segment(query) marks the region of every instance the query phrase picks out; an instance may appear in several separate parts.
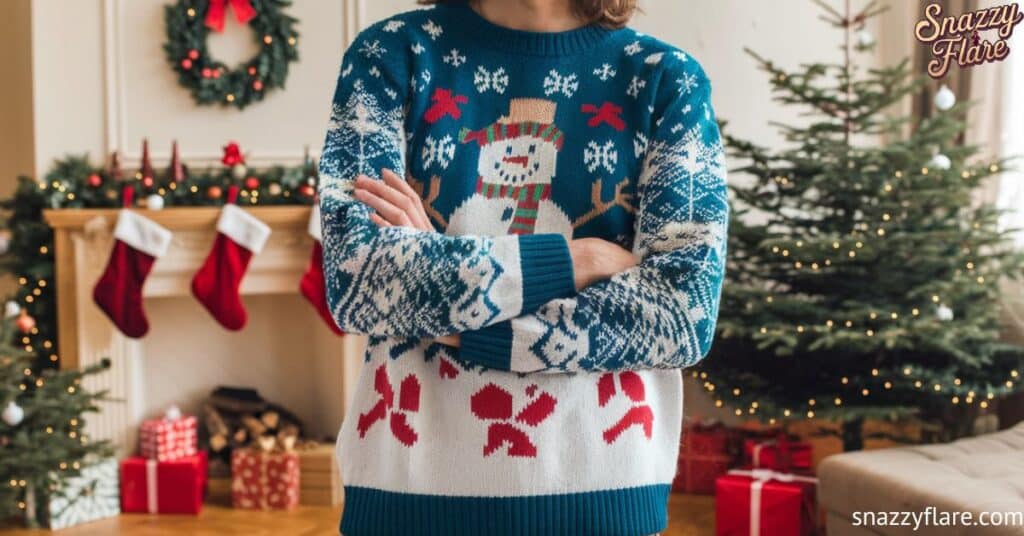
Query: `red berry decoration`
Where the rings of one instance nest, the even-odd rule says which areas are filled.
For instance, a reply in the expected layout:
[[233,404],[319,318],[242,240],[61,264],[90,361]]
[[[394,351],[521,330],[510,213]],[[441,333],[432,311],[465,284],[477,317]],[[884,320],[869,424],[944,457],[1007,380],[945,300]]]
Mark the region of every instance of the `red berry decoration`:
[[304,185],[299,188],[299,193],[304,196],[309,197],[313,197],[315,194],[315,188],[310,185]]
[[257,71],[256,67],[252,66],[250,66],[247,71],[250,76],[252,76],[256,75]]
[[260,180],[256,177],[249,177],[244,180],[244,185],[246,189],[253,190],[258,189],[260,185]]
[[93,173],[89,175],[87,179],[87,185],[91,187],[95,188],[99,187],[102,183],[102,177],[98,174]]
[[186,58],[181,61],[181,65],[184,69],[188,70],[192,69],[193,65],[193,63],[191,59]]
[[150,188],[154,185],[154,181],[153,177],[149,176],[144,176],[142,180],[143,187]]
[[193,60],[195,60],[199,58],[199,51],[195,49],[191,49],[188,53],[188,57]]
[[263,87],[263,83],[259,80],[254,80],[252,86],[255,91],[262,91]]
[[29,334],[36,326],[36,320],[23,309],[21,313],[15,322],[16,327],[24,334]]
[[201,74],[203,78],[211,78],[213,74],[213,73],[212,69],[208,68],[204,68],[203,70],[202,68]]

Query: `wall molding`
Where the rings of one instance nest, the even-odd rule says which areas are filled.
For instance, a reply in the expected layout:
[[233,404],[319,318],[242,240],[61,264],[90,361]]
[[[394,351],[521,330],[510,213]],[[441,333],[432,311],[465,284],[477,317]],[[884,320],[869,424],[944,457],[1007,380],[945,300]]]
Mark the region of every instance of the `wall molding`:
[[[122,30],[123,0],[103,0],[103,53],[105,122],[104,127],[104,160],[114,151],[118,151],[123,166],[137,164],[141,159],[140,147],[130,147],[126,141],[127,117],[125,109],[125,84]],[[347,48],[365,25],[366,0],[343,0],[341,25],[343,48]],[[247,156],[247,161],[255,165],[292,165],[302,162],[306,149],[301,149],[277,152],[261,151],[258,155]],[[194,166],[217,164],[221,158],[220,150],[194,152],[182,151],[181,158]],[[160,147],[155,152],[151,146],[151,157],[156,164],[169,161],[169,152],[165,153]]]

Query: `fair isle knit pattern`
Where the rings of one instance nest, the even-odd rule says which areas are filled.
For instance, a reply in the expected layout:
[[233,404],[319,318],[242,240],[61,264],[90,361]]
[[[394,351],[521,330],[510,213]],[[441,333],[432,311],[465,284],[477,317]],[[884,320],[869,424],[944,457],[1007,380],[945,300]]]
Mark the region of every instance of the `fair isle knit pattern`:
[[[364,366],[337,443],[346,494],[341,530],[346,536],[406,534],[451,535],[649,535],[665,528],[667,495],[674,475],[682,415],[682,369],[700,361],[712,342],[723,275],[728,211],[723,153],[710,99],[710,83],[696,60],[678,49],[630,29],[610,30],[592,26],[559,33],[530,33],[494,26],[463,4],[403,13],[364,30],[343,57],[322,159],[321,205],[328,300],[337,323],[348,332],[370,335]],[[383,167],[404,176],[419,194],[437,232],[373,225],[368,208],[350,196],[357,174],[378,178]],[[577,292],[567,240],[595,236],[618,243],[642,259],[637,267]],[[460,334],[459,349],[433,342],[434,336]]]

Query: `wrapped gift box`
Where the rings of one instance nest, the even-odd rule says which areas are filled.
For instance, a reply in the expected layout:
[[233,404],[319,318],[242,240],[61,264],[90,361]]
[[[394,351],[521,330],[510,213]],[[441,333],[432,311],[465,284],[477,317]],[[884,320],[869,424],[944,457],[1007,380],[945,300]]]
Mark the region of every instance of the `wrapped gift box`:
[[121,461],[121,507],[124,512],[134,512],[172,514],[198,514],[201,510],[207,478],[206,476],[207,460],[205,452],[200,452],[195,455],[170,461],[159,461],[136,456]]
[[247,448],[233,450],[231,461],[232,485],[232,505],[236,508],[270,510],[290,509],[298,505],[300,486],[299,455],[293,451],[275,451],[271,452],[255,449]]
[[118,467],[116,459],[108,458],[93,464],[85,466],[77,476],[68,478],[59,490],[50,495],[46,510],[46,525],[51,529],[60,529],[115,516],[120,513],[118,476]]
[[815,495],[816,481],[815,477],[777,472],[765,469],[733,470],[718,479],[716,485],[716,536],[809,536],[816,532],[816,510]]
[[728,471],[734,464],[734,457],[731,452],[732,434],[723,424],[690,423],[686,426],[682,435],[677,467],[677,474],[672,487],[673,491],[682,493],[709,494],[715,493],[715,482],[717,478]]
[[303,505],[330,506],[341,504],[343,497],[343,489],[336,461],[334,446],[330,444],[311,444],[299,447],[300,485],[299,502]]
[[139,438],[139,450],[142,457],[162,461],[169,461],[195,455],[197,451],[197,420],[195,416],[182,416],[178,410],[172,407],[164,417],[144,421],[140,427]]
[[754,468],[761,468],[779,471],[788,471],[793,470],[806,471],[812,468],[812,447],[810,443],[790,439],[786,434],[781,433],[774,438],[768,439],[745,439],[744,444],[744,458],[747,465]]

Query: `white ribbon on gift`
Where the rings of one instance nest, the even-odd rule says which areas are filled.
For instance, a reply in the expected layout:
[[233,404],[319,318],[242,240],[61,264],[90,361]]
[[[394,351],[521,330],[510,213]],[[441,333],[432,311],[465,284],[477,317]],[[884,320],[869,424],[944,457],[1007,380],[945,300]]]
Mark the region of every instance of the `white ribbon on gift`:
[[146,477],[147,499],[147,508],[149,513],[158,513],[158,508],[157,473],[158,460],[146,459]]
[[764,447],[769,446],[773,446],[777,444],[777,440],[766,440],[768,441],[759,442],[754,445],[752,453],[752,464],[755,468],[759,468],[762,466],[761,461],[761,453]]
[[768,469],[755,468],[750,470],[733,469],[728,472],[729,475],[744,476],[753,479],[750,489],[750,508],[749,512],[750,522],[749,536],[760,536],[760,515],[762,490],[764,483],[771,481],[788,482],[807,482],[817,484],[819,480],[815,477],[805,476],[779,472]]

